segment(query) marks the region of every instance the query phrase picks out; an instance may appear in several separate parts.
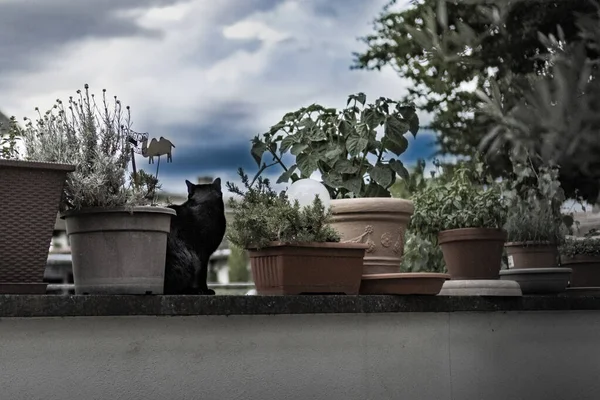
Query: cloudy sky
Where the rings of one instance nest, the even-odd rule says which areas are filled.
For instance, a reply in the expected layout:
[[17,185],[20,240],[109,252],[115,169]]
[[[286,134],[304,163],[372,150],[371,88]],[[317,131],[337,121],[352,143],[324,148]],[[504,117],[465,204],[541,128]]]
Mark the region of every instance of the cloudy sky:
[[[34,108],[49,109],[57,98],[65,100],[86,82],[96,94],[104,88],[132,107],[134,131],[149,132],[151,137],[165,136],[175,142],[172,164],[161,163],[160,176],[165,191],[185,192],[185,178],[194,181],[199,176],[220,176],[224,180],[235,180],[237,167],[243,167],[250,173],[257,171],[250,155],[250,138],[274,125],[284,113],[315,102],[332,107],[343,107],[348,94],[363,91],[371,98],[381,96],[396,98],[403,94],[408,83],[398,78],[392,70],[374,71],[351,71],[352,52],[364,49],[356,37],[372,32],[372,22],[388,0],[0,0],[0,108],[6,115],[31,116]],[[431,134],[423,131],[400,159],[406,164],[413,164],[418,157],[429,156],[433,151]],[[147,159],[138,159],[140,167],[147,166]]]

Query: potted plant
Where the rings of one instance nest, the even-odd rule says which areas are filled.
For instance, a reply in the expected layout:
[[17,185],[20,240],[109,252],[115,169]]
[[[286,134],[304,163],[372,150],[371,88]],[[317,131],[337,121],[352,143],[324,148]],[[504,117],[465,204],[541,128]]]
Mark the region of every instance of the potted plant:
[[131,177],[128,173],[128,166],[133,157],[131,138],[130,107],[122,107],[120,100],[114,97],[114,104],[110,104],[104,89],[99,105],[86,83],[83,91],[78,90],[76,99],[70,98],[66,105],[59,99],[51,109],[34,121],[28,120],[22,136],[28,154],[35,159],[49,161],[70,161],[76,165],[76,170],[69,175],[60,205],[61,217],[65,219],[67,233],[71,247],[74,283],[76,294],[163,294],[167,236],[170,229],[171,216],[176,214],[174,210],[156,206],[152,203],[158,184],[158,179],[139,170]]
[[551,168],[544,165],[534,169],[530,159],[528,163],[519,163],[513,159],[513,169],[514,179],[510,181],[508,189],[504,193],[508,200],[509,204],[507,221],[505,227],[509,238],[505,245],[509,268],[555,268],[560,264],[558,247],[564,240],[569,228],[565,222],[567,219],[572,225],[572,216],[564,216],[561,211],[561,207],[565,200],[565,196],[558,179],[558,168]]
[[591,288],[598,290],[600,287],[600,238],[599,233],[596,229],[592,229],[585,236],[580,238],[574,237],[568,237],[560,247],[561,261],[561,266],[572,269],[572,273],[570,281],[569,290],[574,289],[580,290],[584,288],[587,290]]
[[[343,242],[367,243],[367,254],[365,258],[365,273],[398,272],[404,246],[404,234],[413,209],[412,201],[391,197],[390,188],[399,176],[406,180],[409,173],[399,158],[408,148],[408,140],[405,136],[409,131],[416,136],[419,128],[419,121],[413,105],[404,105],[390,99],[380,97],[372,104],[367,104],[365,93],[349,95],[345,109],[328,108],[315,104],[288,113],[267,132],[253,139],[252,154],[261,170],[273,166],[279,166],[284,170],[277,182],[287,182],[309,177],[314,173],[318,172],[331,197],[332,225],[340,234]],[[290,166],[285,161],[289,154],[295,158]],[[262,163],[266,153],[273,159],[267,163]]]
[[[505,222],[507,209],[499,185],[490,180],[483,180],[483,164],[477,163],[475,169],[459,166],[447,183],[441,182],[433,183],[422,191],[415,194],[412,199],[416,207],[409,227],[417,235],[436,238],[442,250],[445,264],[453,280],[498,279],[506,233],[502,228]],[[482,183],[475,186],[474,181],[478,181]]]
[[258,295],[276,295],[310,293],[335,293],[358,294],[362,275],[363,261],[366,244],[340,243],[339,235],[329,224],[331,215],[317,195],[311,205],[301,207],[298,201],[290,202],[285,191],[278,193],[273,190],[269,180],[258,176],[251,182],[241,168],[239,174],[245,189],[241,189],[231,182],[226,183],[232,193],[239,195],[239,199],[231,198],[228,203],[232,213],[232,221],[227,233],[227,240],[234,245],[248,250],[250,259],[252,274]]
[[22,135],[22,129],[12,116],[6,124],[0,124],[0,210],[2,229],[0,233],[0,294],[45,294],[47,285],[43,280],[50,244],[63,188],[68,173],[76,169],[70,162],[60,163],[52,162],[31,152],[20,155],[18,149],[18,142]]

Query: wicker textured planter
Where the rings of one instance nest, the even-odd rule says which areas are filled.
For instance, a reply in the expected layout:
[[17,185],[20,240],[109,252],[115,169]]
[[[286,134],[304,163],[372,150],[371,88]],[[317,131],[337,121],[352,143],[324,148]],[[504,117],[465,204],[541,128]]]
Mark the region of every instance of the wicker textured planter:
[[443,231],[438,234],[438,242],[442,250],[445,263],[453,280],[475,280],[480,279],[493,280],[499,278],[503,248],[507,235],[506,231],[500,229],[478,228],[464,228]]
[[363,244],[321,243],[291,245],[277,244],[258,250],[249,249],[249,253],[253,277],[258,295],[289,295],[309,293],[331,293],[358,294],[361,282],[364,252],[367,246]]
[[123,208],[105,209],[99,208],[70,211],[63,214],[72,250],[73,275],[76,294],[162,294],[164,290],[164,283],[167,237],[170,230],[171,217],[176,214],[172,208],[152,207],[133,207],[130,211]]
[[0,160],[0,219],[2,228],[0,232],[0,294],[42,294],[46,292],[46,285],[43,280],[46,263],[60,201],[67,173],[75,170],[75,166],[63,164],[8,160]]

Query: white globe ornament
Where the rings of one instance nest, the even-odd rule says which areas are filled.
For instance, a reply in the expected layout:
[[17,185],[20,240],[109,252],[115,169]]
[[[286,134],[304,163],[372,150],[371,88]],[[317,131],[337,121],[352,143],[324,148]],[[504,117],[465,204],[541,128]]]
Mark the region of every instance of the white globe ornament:
[[289,188],[287,192],[288,199],[292,203],[298,199],[299,205],[303,208],[312,204],[317,194],[323,204],[326,211],[330,208],[331,199],[328,190],[323,184],[316,180],[306,178],[308,179],[301,179],[293,183]]

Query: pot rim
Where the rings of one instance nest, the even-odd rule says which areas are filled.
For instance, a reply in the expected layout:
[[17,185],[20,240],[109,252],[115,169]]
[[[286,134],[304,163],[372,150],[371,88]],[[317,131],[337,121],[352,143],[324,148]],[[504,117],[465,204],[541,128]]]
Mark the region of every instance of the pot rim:
[[441,279],[448,280],[452,277],[448,274],[443,273],[423,272],[408,272],[406,273],[389,273],[371,274],[367,274],[362,276],[362,280],[384,280],[407,279]]
[[439,232],[437,236],[438,240],[438,244],[442,244],[459,241],[470,241],[489,240],[506,241],[507,233],[503,228],[458,228],[454,229],[446,230]]
[[331,199],[331,212],[335,215],[339,214],[385,212],[390,212],[408,214],[414,214],[414,203],[410,200],[399,198],[371,197],[366,197],[364,198],[338,199]]
[[56,170],[62,171],[71,172],[75,171],[76,166],[72,164],[59,163],[55,162],[36,161],[22,160],[16,160],[0,159],[0,167],[25,168],[35,169]]
[[500,275],[513,275],[528,274],[526,275],[533,274],[563,274],[572,273],[572,268],[562,267],[550,267],[548,268],[515,268],[505,269],[500,271]]
[[507,242],[505,243],[505,247],[550,247],[554,248],[559,246],[557,244],[550,241],[513,241],[511,242]]
[[69,210],[61,213],[59,218],[64,219],[84,215],[92,215],[114,213],[141,214],[143,213],[156,214],[163,214],[176,215],[176,211],[172,208],[160,206],[137,206],[133,207],[92,207],[75,210]]
[[284,247],[291,248],[320,248],[343,249],[366,249],[370,246],[364,243],[355,243],[333,242],[314,242],[292,243],[270,242],[270,244],[260,249],[256,247],[249,247],[245,250],[252,251],[260,251],[269,248],[280,248]]

